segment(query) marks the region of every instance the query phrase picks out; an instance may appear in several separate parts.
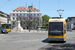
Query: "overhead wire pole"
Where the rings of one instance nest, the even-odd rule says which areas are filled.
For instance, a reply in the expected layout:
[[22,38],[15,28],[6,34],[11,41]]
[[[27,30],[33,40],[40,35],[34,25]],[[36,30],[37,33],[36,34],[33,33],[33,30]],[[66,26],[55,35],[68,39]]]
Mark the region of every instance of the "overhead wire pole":
[[[39,17],[39,32],[40,30],[40,15]],[[40,11],[40,0],[39,2],[39,13]]]
[[57,11],[60,17],[60,19],[64,10],[60,9],[58,10]]
[[27,4],[26,2],[26,6],[27,8]]
[[57,3],[59,10],[57,10],[58,13],[61,19],[62,14],[64,10],[60,9],[60,5],[59,0],[57,0]]
[[33,1],[32,3],[32,8],[33,6]]

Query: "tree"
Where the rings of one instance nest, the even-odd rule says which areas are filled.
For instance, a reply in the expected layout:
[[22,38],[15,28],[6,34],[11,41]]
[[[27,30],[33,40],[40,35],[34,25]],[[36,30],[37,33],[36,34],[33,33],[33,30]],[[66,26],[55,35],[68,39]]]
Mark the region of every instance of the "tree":
[[48,26],[48,22],[50,17],[47,15],[43,15],[42,18],[42,26]]

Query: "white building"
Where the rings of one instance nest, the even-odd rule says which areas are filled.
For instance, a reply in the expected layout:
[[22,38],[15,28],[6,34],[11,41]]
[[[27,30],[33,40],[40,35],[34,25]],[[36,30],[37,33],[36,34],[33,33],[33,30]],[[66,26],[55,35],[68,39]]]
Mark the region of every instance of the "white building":
[[1,11],[0,12],[0,22],[3,23],[10,23],[10,16],[7,14]]
[[[29,7],[19,7],[11,11],[11,22],[13,27],[17,26],[16,21],[17,23],[17,18],[20,17],[20,21],[21,25],[23,28],[26,27],[27,27],[25,21],[28,20],[28,19],[31,20],[33,19],[34,20],[38,19],[38,22],[41,22],[42,20],[42,14],[39,9],[37,9],[32,6],[27,6]],[[29,18],[30,18],[31,19],[29,19]],[[37,25],[38,27],[38,24]]]
[[67,25],[67,30],[71,30],[74,29],[75,31],[75,16],[71,16],[73,17],[69,17],[66,19]]

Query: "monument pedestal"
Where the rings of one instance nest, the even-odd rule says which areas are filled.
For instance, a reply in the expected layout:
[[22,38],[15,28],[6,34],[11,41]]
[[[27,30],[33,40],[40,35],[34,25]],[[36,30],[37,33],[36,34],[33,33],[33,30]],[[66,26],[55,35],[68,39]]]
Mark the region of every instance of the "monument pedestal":
[[17,21],[17,31],[23,31],[23,29],[20,24],[20,21]]

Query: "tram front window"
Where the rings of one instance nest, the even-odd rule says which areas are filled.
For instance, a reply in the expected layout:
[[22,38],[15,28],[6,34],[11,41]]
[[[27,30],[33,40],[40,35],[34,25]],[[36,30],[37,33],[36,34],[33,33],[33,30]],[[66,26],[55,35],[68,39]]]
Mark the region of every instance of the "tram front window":
[[9,24],[4,24],[3,23],[2,28],[7,29],[11,29],[11,25]]
[[6,24],[6,29],[11,29],[11,25],[10,24]]
[[56,36],[63,36],[63,22],[50,22],[49,25],[49,35]]

